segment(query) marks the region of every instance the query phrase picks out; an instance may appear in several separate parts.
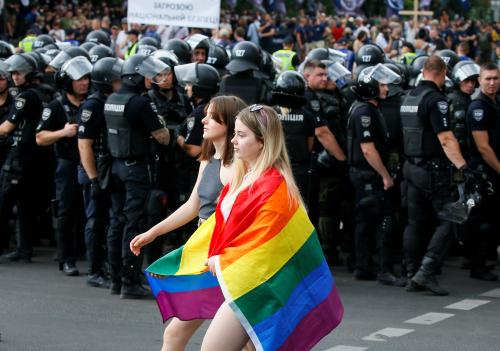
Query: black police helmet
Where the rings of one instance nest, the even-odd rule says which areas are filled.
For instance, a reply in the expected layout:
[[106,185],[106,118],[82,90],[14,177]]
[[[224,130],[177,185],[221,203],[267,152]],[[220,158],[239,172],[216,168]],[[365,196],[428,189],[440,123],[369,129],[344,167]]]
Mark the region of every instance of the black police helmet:
[[7,69],[9,73],[15,72],[24,73],[26,82],[31,82],[35,77],[37,73],[38,67],[36,60],[31,56],[25,53],[20,54],[16,54],[4,61],[8,68]]
[[192,52],[191,47],[185,41],[178,39],[171,39],[166,42],[164,49],[173,52],[178,58],[180,63],[182,64],[186,64],[191,62],[191,58]]
[[227,53],[225,49],[221,46],[217,45],[211,45],[211,46],[208,52],[206,63],[212,66],[218,70],[219,71],[224,70],[226,66],[229,62],[229,58]]
[[169,66],[157,59],[153,57],[140,54],[136,54],[128,58],[125,62],[124,62],[121,75],[122,79],[125,84],[131,84],[143,88],[144,86],[144,78],[148,77],[152,78],[161,72],[165,70],[169,70]]
[[207,64],[193,63],[189,64],[176,66],[174,70],[178,81],[182,87],[187,84],[191,84],[193,88],[193,92],[194,96],[206,99],[209,99],[218,92],[220,78],[219,74],[215,68]]
[[170,67],[173,72],[174,67],[178,65],[179,65],[179,60],[177,56],[171,51],[160,49],[152,53],[152,56],[159,59]]
[[451,76],[452,71],[455,66],[460,60],[459,56],[453,51],[449,49],[444,49],[446,50],[441,50],[436,53],[437,56],[441,57],[447,66],[448,74]]
[[86,37],[85,41],[88,42],[94,42],[108,46],[112,45],[111,44],[111,39],[110,37],[105,31],[101,30],[94,30],[89,33]]
[[329,51],[327,48],[315,48],[310,51],[306,58],[307,61],[312,60],[321,60],[319,61],[325,60],[329,60],[330,56]]
[[383,50],[379,46],[375,44],[365,44],[360,48],[356,54],[355,61],[357,65],[375,65],[379,63],[384,63],[385,57]]
[[143,45],[147,45],[155,47],[156,49],[160,49],[161,47],[159,42],[156,38],[150,37],[143,37],[138,41],[138,45],[140,46]]
[[59,49],[49,49],[45,51],[44,54],[48,56],[52,59],[54,59],[57,55],[58,53],[59,55],[60,51]]
[[0,40],[0,58],[6,59],[13,55],[15,53],[14,49],[12,45],[4,41]]
[[137,53],[148,56],[148,55],[152,55],[157,49],[157,47],[155,46],[144,44],[139,44],[137,49]]
[[101,44],[99,44],[90,49],[89,54],[91,63],[94,64],[101,59],[105,57],[114,57],[112,49],[108,47]]
[[230,62],[226,65],[226,69],[233,72],[241,72],[249,70],[259,71],[259,64],[261,60],[260,50],[253,42],[247,41],[242,41],[235,45],[232,50]]
[[81,79],[86,76],[90,76],[92,69],[92,65],[86,58],[81,56],[78,56],[71,59],[64,63],[60,71],[56,73],[55,78],[56,86],[71,94],[73,93],[73,88],[72,81],[76,81]]
[[412,79],[415,78],[415,80],[422,71],[425,63],[429,57],[428,55],[418,55],[412,62],[410,66],[410,76]]
[[79,48],[80,47],[84,49],[88,52],[90,52],[91,49],[96,46],[99,45],[97,42],[85,42],[81,44],[80,44]]
[[37,67],[38,75],[40,76],[44,72],[45,68],[51,60],[51,57],[45,54],[38,51],[33,51],[26,54],[34,58],[38,66]]
[[34,40],[32,48],[33,50],[44,47],[50,44],[54,44],[55,46],[55,40],[50,36],[46,34],[42,34],[38,36]]
[[363,100],[368,100],[377,98],[379,95],[379,83],[374,79],[366,75],[365,72],[369,71],[372,67],[368,67],[361,71],[358,77],[356,84],[352,88],[353,92],[357,95],[357,97]]
[[306,102],[305,96],[306,84],[305,80],[300,73],[293,71],[285,71],[279,75],[274,85],[272,93],[272,103],[284,107],[297,108],[303,106]]
[[277,72],[273,59],[272,55],[268,52],[264,50],[261,50],[261,54],[260,69],[259,71],[254,72],[255,76],[260,77],[266,79],[274,80],[278,72]]
[[92,84],[99,90],[106,92],[111,92],[113,82],[121,79],[122,70],[124,62],[118,58],[108,57],[104,57],[96,62],[92,68],[91,77]]
[[479,76],[480,70],[480,66],[473,61],[468,60],[466,61],[461,61],[457,63],[453,69],[451,76],[454,83],[459,85],[463,81],[470,79],[475,79]]
[[410,78],[410,74],[409,69],[407,65],[403,63],[396,62],[395,65],[400,69],[402,81],[401,86],[405,89],[408,87],[409,80]]
[[56,70],[60,70],[64,63],[72,58],[79,56],[83,56],[84,57],[90,62],[90,57],[87,51],[82,48],[78,47],[70,47],[60,52],[49,64],[51,66]]

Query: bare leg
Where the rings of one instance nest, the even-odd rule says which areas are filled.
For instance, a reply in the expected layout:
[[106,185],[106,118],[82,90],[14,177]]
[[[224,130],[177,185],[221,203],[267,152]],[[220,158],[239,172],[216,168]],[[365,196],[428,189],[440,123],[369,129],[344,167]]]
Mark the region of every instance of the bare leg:
[[184,351],[185,348],[190,339],[195,332],[202,324],[205,320],[199,319],[188,321],[182,321],[174,317],[165,329],[163,339],[163,345],[161,351]]
[[218,351],[222,350],[227,351],[241,351],[249,340],[248,335],[232,310],[226,303],[223,303],[217,312],[206,333],[201,347],[201,351]]

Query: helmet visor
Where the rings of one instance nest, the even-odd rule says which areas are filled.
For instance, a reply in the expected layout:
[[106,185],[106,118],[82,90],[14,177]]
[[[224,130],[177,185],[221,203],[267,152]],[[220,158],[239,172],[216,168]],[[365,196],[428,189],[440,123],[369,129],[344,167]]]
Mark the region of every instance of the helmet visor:
[[137,67],[137,73],[145,77],[149,78],[153,78],[160,73],[165,71],[170,72],[170,67],[164,63],[160,60],[151,56],[149,56],[141,62]]
[[203,43],[205,48],[208,48],[209,46],[208,37],[204,35],[200,34],[194,34],[185,41],[190,45],[190,46],[192,49],[193,50],[199,46],[200,44],[201,43],[206,40],[208,42],[204,43]]
[[480,72],[480,66],[474,63],[464,65],[457,70],[454,75],[454,78],[460,82],[461,82],[470,78],[474,76],[478,76]]
[[330,61],[343,63],[346,60],[347,54],[344,53],[338,50],[333,49],[329,48],[328,50],[329,54],[329,57],[328,57]]
[[5,62],[1,62],[0,60],[0,77],[4,78],[4,79],[8,78],[8,66]]
[[62,66],[61,71],[66,73],[70,78],[72,80],[78,80],[85,76],[90,74],[92,70],[92,65],[86,58],[82,56],[78,56],[68,61]]
[[64,51],[61,51],[56,55],[52,61],[50,61],[49,66],[51,66],[55,69],[59,71],[61,69],[65,62],[66,62],[72,58],[69,54]]
[[167,50],[161,49],[162,50],[158,50],[152,53],[152,56],[161,60],[162,58],[167,60],[163,61],[162,59],[163,62],[167,61],[172,63],[174,66],[179,64],[179,60],[177,56],[172,52]]
[[34,69],[25,58],[19,55],[13,55],[3,62],[7,65],[7,68],[8,72],[12,72],[16,71],[22,73],[28,73],[33,71]]
[[401,81],[401,77],[396,73],[384,65],[379,63],[375,66],[368,68],[360,73],[359,79],[373,79],[377,81],[382,84],[399,84]]
[[183,88],[186,84],[190,83],[194,83],[198,80],[197,69],[197,63],[192,63],[183,65],[176,66],[174,67],[174,71],[178,82]]
[[339,79],[346,78],[351,76],[351,72],[340,63],[339,62],[335,62],[335,63],[329,65],[328,68],[328,78],[332,81],[336,81]]

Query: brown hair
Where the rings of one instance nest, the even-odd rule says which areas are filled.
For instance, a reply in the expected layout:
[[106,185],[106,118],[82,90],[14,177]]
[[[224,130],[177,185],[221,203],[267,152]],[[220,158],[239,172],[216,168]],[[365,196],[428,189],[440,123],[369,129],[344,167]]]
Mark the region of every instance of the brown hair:
[[434,55],[427,59],[424,65],[423,70],[432,74],[439,74],[446,70],[447,68],[446,64],[441,57]]
[[499,68],[495,63],[491,62],[485,62],[487,63],[483,63],[480,67],[480,74],[481,74],[485,71],[495,70],[499,70]]
[[[235,119],[239,112],[247,106],[243,100],[235,96],[218,96],[211,99],[209,103],[205,107],[204,111],[206,116],[209,105],[212,106],[212,118],[217,122],[223,125],[227,126],[226,140],[223,154],[221,156],[223,165],[227,166],[231,164],[233,160],[233,146],[231,143],[234,131]],[[202,148],[198,161],[208,161],[215,155],[215,148],[212,142],[204,139],[202,143]]]
[[312,70],[316,68],[326,69],[326,66],[322,61],[314,59],[312,60],[307,60],[304,66],[304,71],[308,70]]

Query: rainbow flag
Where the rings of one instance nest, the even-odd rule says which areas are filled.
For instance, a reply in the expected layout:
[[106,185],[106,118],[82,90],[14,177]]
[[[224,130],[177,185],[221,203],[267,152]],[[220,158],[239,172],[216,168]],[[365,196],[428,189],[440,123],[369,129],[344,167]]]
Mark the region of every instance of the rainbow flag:
[[[289,202],[286,184],[277,170],[270,169],[250,187],[239,193],[226,222],[222,216],[219,205],[214,215],[197,230],[184,246],[154,263],[147,270],[150,283],[164,320],[174,316],[184,320],[199,318],[212,318],[222,302],[226,301],[233,310],[249,335],[257,350],[308,350],[338,325],[343,317],[343,308],[332,275],[323,255],[316,233],[303,207]],[[215,257],[217,276],[213,277],[204,265],[208,257]],[[220,195],[222,200],[227,193],[227,186]]]

